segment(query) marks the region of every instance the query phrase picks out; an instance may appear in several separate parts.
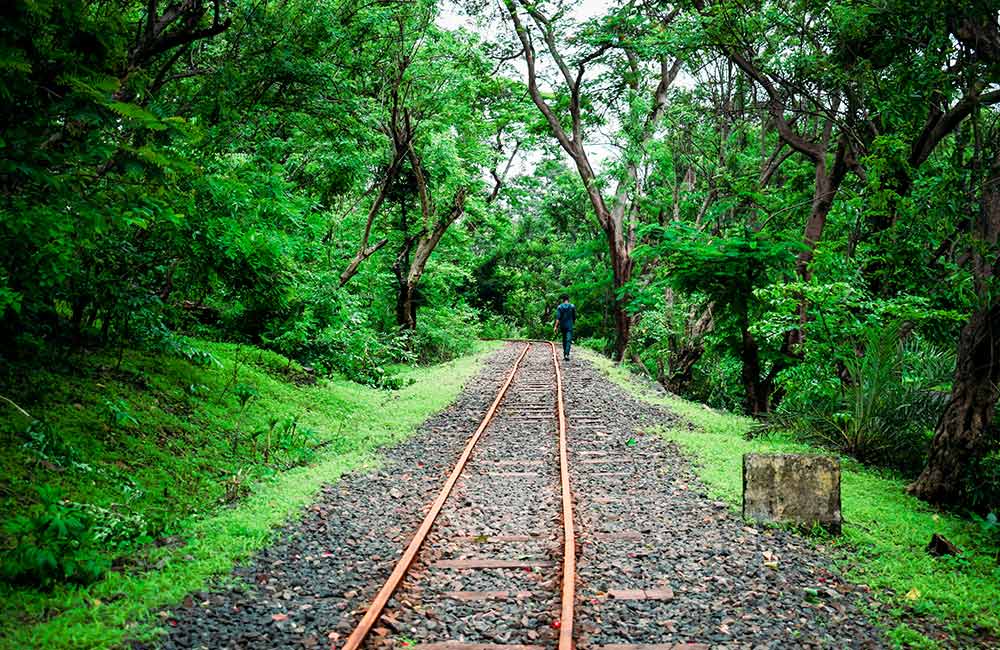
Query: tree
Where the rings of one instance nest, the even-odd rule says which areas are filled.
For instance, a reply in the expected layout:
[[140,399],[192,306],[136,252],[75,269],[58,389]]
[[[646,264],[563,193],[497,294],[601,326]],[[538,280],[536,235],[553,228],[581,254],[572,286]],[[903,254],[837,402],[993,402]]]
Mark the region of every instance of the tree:
[[[181,58],[226,31],[232,24],[221,1],[189,0],[161,7],[159,2],[128,2],[112,11],[95,3],[59,3],[51,7],[18,1],[6,11],[0,45],[5,61],[0,78],[6,106],[0,118],[3,133],[0,204],[0,243],[9,254],[0,265],[0,336],[8,340],[28,330],[46,337],[67,333],[79,345],[84,324],[101,320],[105,335],[113,324],[127,330],[128,312],[156,300],[146,292],[135,291],[131,285],[147,283],[159,265],[147,235],[149,229],[178,221],[178,210],[170,194],[186,166],[166,144],[187,135],[185,108],[164,103],[164,87],[175,79]],[[59,319],[60,304],[71,305],[68,323]]]
[[[812,280],[810,267],[816,246],[820,241],[837,194],[848,172],[859,169],[854,141],[843,126],[835,133],[835,125],[851,124],[859,107],[855,105],[860,92],[837,77],[825,78],[818,71],[823,70],[830,51],[829,39],[830,27],[824,23],[823,8],[806,2],[795,8],[800,10],[787,21],[779,18],[787,13],[783,5],[760,4],[760,15],[745,15],[743,10],[717,3],[702,10],[710,17],[709,32],[723,54],[765,92],[764,102],[770,125],[777,131],[781,144],[770,159],[780,165],[782,148],[786,147],[808,160],[815,169],[812,198],[802,237],[804,245],[796,260],[796,274],[802,283]],[[803,342],[803,327],[807,321],[807,307],[803,299],[798,308],[800,327],[788,331],[786,352]],[[785,62],[779,53],[789,48],[795,48],[798,66],[782,70]],[[754,31],[763,19],[776,27],[766,32]],[[777,59],[773,62],[780,70],[767,71],[768,59]],[[761,175],[769,177],[774,170],[767,170]]]
[[1000,303],[996,296],[997,290],[995,274],[1000,236],[1000,148],[996,147],[1000,133],[995,127],[1000,116],[993,115],[994,127],[987,135],[993,160],[985,159],[987,171],[982,177],[979,204],[973,215],[973,222],[967,247],[967,256],[975,290],[976,303],[967,322],[962,328],[958,343],[957,360],[950,398],[937,424],[924,469],[908,490],[923,500],[938,504],[954,506],[962,502],[969,466],[986,452],[984,445],[993,426],[997,402],[1000,395]]
[[[532,100],[543,116],[554,138],[573,161],[607,241],[614,293],[615,358],[620,361],[625,357],[633,318],[628,312],[627,287],[633,275],[632,253],[636,244],[635,208],[641,183],[640,170],[646,155],[645,147],[655,134],[667,104],[669,90],[681,68],[681,59],[671,54],[666,32],[679,13],[676,9],[659,11],[629,3],[613,11],[604,19],[588,26],[577,37],[564,34],[565,8],[557,4],[548,13],[542,4],[516,0],[505,0],[504,5],[517,37],[527,69],[528,90]],[[586,148],[586,121],[593,121],[595,96],[585,95],[589,69],[616,65],[628,97],[621,108],[623,152],[616,189],[610,201],[602,193],[601,184]],[[565,109],[545,98],[547,91],[541,86],[536,39],[544,43],[544,50],[557,68]],[[644,117],[634,117],[644,107]],[[611,60],[610,54],[619,54],[617,61]]]

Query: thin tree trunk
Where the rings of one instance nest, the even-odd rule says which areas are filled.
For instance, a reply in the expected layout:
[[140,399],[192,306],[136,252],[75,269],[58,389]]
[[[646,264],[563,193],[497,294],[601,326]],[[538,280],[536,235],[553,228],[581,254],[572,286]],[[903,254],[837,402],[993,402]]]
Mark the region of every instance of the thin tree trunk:
[[755,416],[767,412],[769,397],[760,380],[761,365],[760,367],[759,347],[751,333],[745,327],[742,332],[741,351],[741,359],[742,363],[741,376],[744,387],[745,397],[745,407],[748,414]]
[[633,266],[630,248],[622,236],[619,229],[613,229],[608,232],[609,249],[613,273],[613,287],[614,295],[612,308],[615,327],[615,337],[614,356],[615,360],[620,362],[624,359],[630,336],[633,319],[626,311],[627,298],[622,292],[631,279]]
[[[426,179],[420,159],[411,145],[407,155],[411,164],[417,186],[422,218],[425,227],[415,236],[405,238],[404,244],[393,268],[397,278],[397,301],[396,312],[397,322],[400,328],[412,330],[416,328],[416,306],[415,297],[416,291],[429,259],[447,230],[463,213],[468,187],[459,188],[452,201],[452,205],[447,214],[436,216]],[[407,227],[404,210],[403,217],[403,230],[405,235]],[[428,230],[426,225],[433,222],[433,226]]]
[[388,243],[388,239],[384,238],[369,246],[370,237],[373,225],[382,205],[387,197],[392,184],[396,181],[400,164],[404,156],[403,152],[398,152],[395,156],[378,188],[377,193],[369,209],[358,250],[340,276],[338,287],[341,288],[355,276],[361,264],[377,252]]

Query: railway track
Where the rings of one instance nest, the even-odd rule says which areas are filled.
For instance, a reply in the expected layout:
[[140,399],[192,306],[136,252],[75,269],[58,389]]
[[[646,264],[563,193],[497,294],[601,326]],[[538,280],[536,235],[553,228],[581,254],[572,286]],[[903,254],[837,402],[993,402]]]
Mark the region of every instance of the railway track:
[[[374,647],[392,630],[403,643],[421,650],[540,650],[550,647],[572,650],[576,552],[561,370],[553,343],[526,342],[499,391],[391,573],[340,650]],[[460,623],[445,624],[434,614],[437,607],[461,608]]]
[[[672,416],[634,401],[585,361],[559,365],[548,342],[510,343],[487,360],[482,372],[447,410],[427,420],[420,434],[387,450],[383,466],[351,474],[324,489],[302,519],[236,574],[243,582],[220,591],[195,594],[176,610],[179,619],[162,646],[164,650],[315,648],[381,650],[597,650],[709,650],[713,648],[889,648],[853,600],[865,596],[838,578],[808,542],[780,531],[760,531],[730,514],[726,504],[708,499],[687,462],[658,436],[642,434]],[[821,602],[804,601],[806,589],[823,589]]]

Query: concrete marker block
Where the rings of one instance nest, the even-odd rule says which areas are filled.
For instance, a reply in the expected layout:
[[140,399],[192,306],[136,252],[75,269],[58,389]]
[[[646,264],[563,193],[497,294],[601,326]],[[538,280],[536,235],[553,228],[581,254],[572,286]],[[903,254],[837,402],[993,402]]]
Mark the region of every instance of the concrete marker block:
[[810,528],[818,524],[834,534],[840,534],[842,526],[841,501],[841,475],[839,459],[830,456],[795,454],[764,454],[750,453],[743,456],[743,517],[765,522],[791,523]]

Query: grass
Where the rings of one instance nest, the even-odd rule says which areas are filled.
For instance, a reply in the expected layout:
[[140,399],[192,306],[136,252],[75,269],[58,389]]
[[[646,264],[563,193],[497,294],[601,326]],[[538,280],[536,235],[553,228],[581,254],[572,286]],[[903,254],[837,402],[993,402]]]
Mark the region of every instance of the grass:
[[[974,523],[952,515],[937,512],[906,493],[904,480],[863,466],[847,458],[842,458],[842,509],[845,520],[841,538],[824,541],[840,571],[852,582],[866,585],[900,617],[925,616],[946,627],[954,636],[994,640],[1000,633],[1000,568],[996,560],[997,549]],[[742,456],[752,452],[795,453],[828,453],[777,433],[748,440],[743,436],[753,423],[749,418],[722,412],[673,396],[651,392],[627,370],[598,355],[585,353],[609,378],[640,399],[666,407],[694,426],[680,425],[663,430],[664,437],[675,442],[694,459],[697,472],[713,496],[738,507],[742,497]],[[935,643],[902,622],[889,635],[899,647],[936,647]],[[943,534],[963,551],[960,556],[935,558],[924,551],[933,533]]]
[[[342,380],[320,380],[313,385],[301,385],[308,373],[279,355],[244,346],[196,342],[219,362],[205,369],[165,355],[127,351],[119,369],[114,355],[73,359],[54,370],[11,369],[0,381],[4,394],[44,423],[52,444],[25,446],[26,418],[0,404],[0,510],[6,518],[32,509],[35,485],[56,485],[65,500],[99,506],[109,515],[139,522],[146,536],[158,538],[159,545],[123,542],[108,552],[127,561],[90,586],[60,585],[50,591],[0,584],[0,648],[111,648],[156,637],[169,607],[267,544],[279,526],[298,516],[320,487],[352,469],[376,462],[375,450],[410,435],[423,420],[452,402],[493,345],[481,344],[476,354],[435,366],[403,369],[404,378],[412,383],[399,391],[380,391]],[[265,464],[261,447],[254,453],[252,435],[262,448],[268,430],[286,430],[294,418],[303,445],[276,446]],[[242,407],[236,394],[252,389],[254,396]],[[232,431],[240,430],[238,453],[231,453]],[[12,539],[0,539],[0,550],[9,549]],[[228,495],[242,497],[225,504]]]

